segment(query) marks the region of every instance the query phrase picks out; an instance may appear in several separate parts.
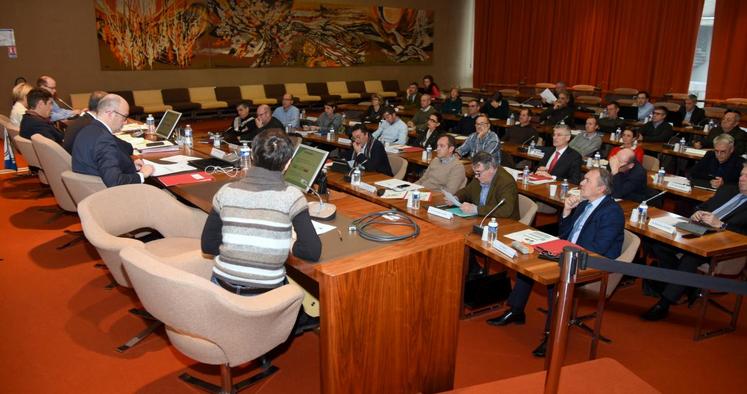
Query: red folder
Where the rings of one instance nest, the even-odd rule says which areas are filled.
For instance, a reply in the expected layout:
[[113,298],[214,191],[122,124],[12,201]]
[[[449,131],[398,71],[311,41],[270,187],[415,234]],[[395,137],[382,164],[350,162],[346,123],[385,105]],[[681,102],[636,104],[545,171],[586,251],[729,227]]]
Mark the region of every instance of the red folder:
[[537,181],[552,180],[552,177],[544,176],[543,175],[531,174],[528,179],[531,181]]
[[564,246],[573,246],[582,249],[581,247],[569,241],[561,239],[546,242],[539,244],[534,245],[538,250],[546,252],[555,256],[559,256],[563,251]]
[[416,152],[425,150],[421,147],[415,146],[408,146],[401,149],[402,152]]
[[215,177],[203,171],[193,172],[170,175],[158,177],[158,180],[166,187],[187,184],[196,183],[213,181]]

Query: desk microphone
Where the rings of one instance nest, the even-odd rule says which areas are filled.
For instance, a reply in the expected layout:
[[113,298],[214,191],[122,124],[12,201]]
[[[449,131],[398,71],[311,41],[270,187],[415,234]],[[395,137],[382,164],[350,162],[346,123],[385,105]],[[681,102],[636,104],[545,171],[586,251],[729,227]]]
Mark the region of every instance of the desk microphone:
[[336,205],[329,203],[324,203],[324,202],[320,194],[310,186],[309,191],[316,196],[319,200],[318,202],[314,201],[308,203],[309,214],[312,218],[326,221],[334,219],[336,215]]
[[680,135],[680,133],[678,132],[667,141],[663,146],[669,149],[673,149],[674,148],[674,144],[677,143],[678,139],[677,139]]
[[643,201],[641,202],[646,204],[650,201],[657,198],[657,197],[661,196],[666,193],[668,192],[666,190],[659,193],[654,196]]
[[484,221],[499,207],[505,202],[505,198],[504,198],[496,204],[497,205],[493,208],[484,216],[479,225],[473,225],[473,232],[480,235],[482,234],[483,230]]
[[348,173],[344,178],[347,182],[350,182],[352,176],[353,170],[354,172],[356,168],[360,168],[364,164],[370,159],[366,159],[361,163],[354,165],[352,167]]
[[72,106],[71,106],[65,102],[65,101],[60,98],[55,98],[58,102],[63,104],[63,105],[67,107],[67,109],[73,110]]
[[528,143],[536,138],[536,136],[531,136],[531,137],[522,142],[518,149],[521,152],[526,152],[528,151],[527,144]]

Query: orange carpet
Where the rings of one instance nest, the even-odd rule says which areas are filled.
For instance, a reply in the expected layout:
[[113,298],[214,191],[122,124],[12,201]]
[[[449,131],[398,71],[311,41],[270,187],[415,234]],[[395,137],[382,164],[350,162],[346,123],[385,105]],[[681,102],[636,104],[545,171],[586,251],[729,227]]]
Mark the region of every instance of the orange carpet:
[[[39,197],[42,188],[34,177],[0,176],[0,318],[0,393],[145,393],[198,392],[178,380],[177,376],[186,371],[217,382],[217,368],[199,365],[171,348],[162,331],[122,355],[113,349],[145,327],[145,323],[126,311],[138,304],[133,292],[127,289],[104,290],[111,280],[105,270],[93,267],[99,261],[94,248],[84,242],[62,251],[55,248],[71,239],[63,229],[81,229],[77,217],[68,214],[50,222],[53,214],[39,209],[56,207],[50,193]],[[700,342],[692,341],[696,310],[680,306],[674,308],[667,322],[643,323],[637,316],[655,301],[642,295],[639,286],[622,289],[614,296],[604,316],[603,333],[614,340],[611,344],[600,344],[599,356],[615,359],[658,390],[667,393],[743,393],[747,384],[747,342],[744,315],[736,332]],[[532,357],[530,352],[538,343],[544,316],[535,310],[546,303],[539,290],[529,301],[527,325],[495,328],[483,322],[499,312],[461,322],[454,387],[460,388],[543,370],[543,361]],[[319,391],[319,365],[318,336],[307,333],[277,352],[273,362],[281,368],[275,376],[243,392],[250,393],[314,393]],[[576,330],[571,330],[567,364],[586,360],[589,338]],[[251,375],[252,365],[237,371],[239,378]],[[725,321],[715,312],[710,312],[711,321]]]

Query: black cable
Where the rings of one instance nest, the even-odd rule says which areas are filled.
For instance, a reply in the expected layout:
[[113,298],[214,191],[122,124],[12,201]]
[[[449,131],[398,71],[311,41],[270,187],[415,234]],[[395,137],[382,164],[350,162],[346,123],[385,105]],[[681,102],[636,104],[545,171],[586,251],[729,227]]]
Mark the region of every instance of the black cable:
[[[368,214],[355,220],[351,223],[362,238],[372,241],[379,242],[391,242],[418,237],[420,230],[418,225],[413,219],[406,215],[395,210],[388,210]],[[409,227],[412,228],[412,232],[404,235],[374,234],[365,229],[368,227],[377,224]],[[391,220],[386,218],[379,220],[387,215],[393,215],[398,217],[398,220]]]

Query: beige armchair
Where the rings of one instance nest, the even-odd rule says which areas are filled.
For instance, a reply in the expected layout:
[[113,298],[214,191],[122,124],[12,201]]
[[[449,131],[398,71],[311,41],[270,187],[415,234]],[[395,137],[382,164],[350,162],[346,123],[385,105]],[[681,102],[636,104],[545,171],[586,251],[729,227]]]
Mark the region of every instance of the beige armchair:
[[408,162],[403,158],[396,154],[392,154],[388,153],[388,158],[391,169],[393,174],[393,178],[401,180],[405,177],[408,165]]
[[28,139],[19,135],[17,135],[13,138],[16,149],[19,151],[26,161],[29,167],[34,167],[39,168],[37,175],[41,183],[48,186],[48,181],[42,169],[37,155],[33,147],[31,140]]
[[[132,287],[118,253],[126,247],[131,246],[145,249],[161,258],[179,258],[200,249],[200,238],[207,216],[204,212],[181,204],[167,192],[146,184],[131,184],[109,188],[92,194],[81,201],[78,205],[78,212],[86,238],[96,249],[118,285],[128,287]],[[157,230],[164,238],[145,243],[137,239],[119,236],[140,228],[151,228]],[[135,345],[158,326],[158,321],[147,328],[137,336],[118,348],[119,351],[124,351]]]
[[221,386],[214,385],[187,374],[181,374],[181,379],[202,389],[216,393],[234,393],[276,372],[278,368],[263,359],[261,363],[262,371],[240,383],[232,385],[231,368],[259,358],[286,341],[296,320],[303,297],[303,291],[297,285],[289,284],[260,295],[249,297],[236,295],[210,282],[212,262],[197,254],[177,260],[164,259],[143,248],[130,247],[121,251],[120,255],[135,291],[147,311],[165,324],[168,337],[175,348],[187,356],[202,363],[221,366]]
[[77,206],[83,199],[96,192],[106,189],[106,185],[102,182],[101,177],[76,173],[70,170],[66,170],[61,173],[62,180],[76,205]]

